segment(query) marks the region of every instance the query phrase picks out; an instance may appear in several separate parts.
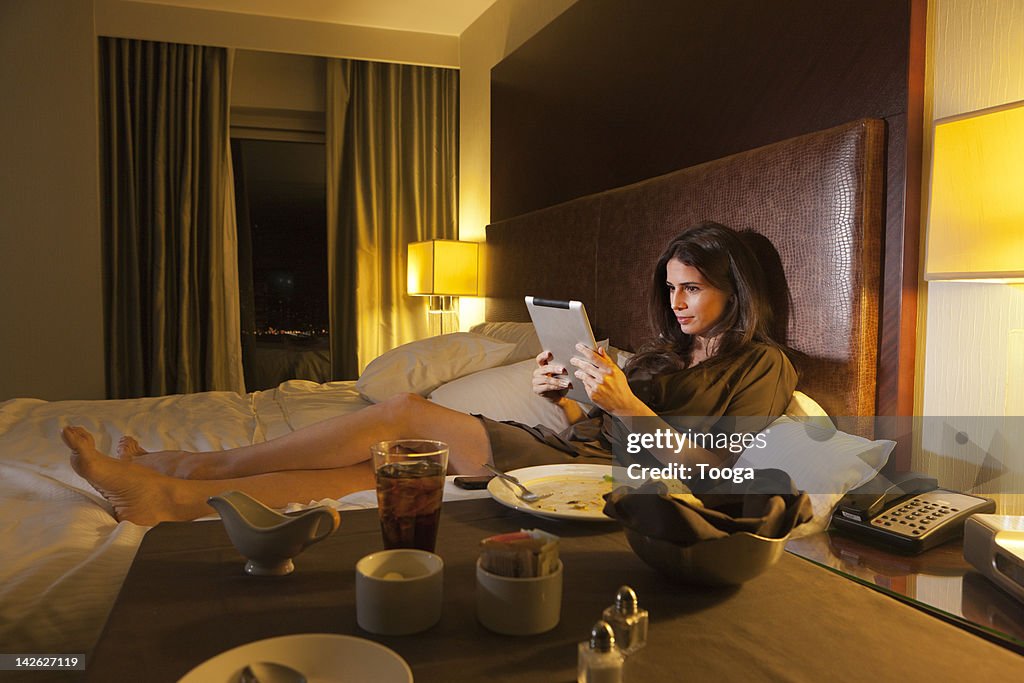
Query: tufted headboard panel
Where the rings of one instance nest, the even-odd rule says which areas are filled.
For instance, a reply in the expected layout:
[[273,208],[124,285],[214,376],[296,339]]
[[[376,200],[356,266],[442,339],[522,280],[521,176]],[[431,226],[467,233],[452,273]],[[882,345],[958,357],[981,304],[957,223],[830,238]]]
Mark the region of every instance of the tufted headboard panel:
[[772,285],[770,294],[784,323],[785,342],[796,351],[802,389],[834,416],[875,415],[884,169],[884,121],[860,120],[839,127],[794,138],[492,224],[487,229],[487,320],[529,320],[522,297],[528,294],[553,298],[575,298],[585,302],[597,336],[610,338],[613,345],[632,350],[652,334],[646,319],[647,292],[653,265],[669,240],[686,227],[708,219],[749,233]]

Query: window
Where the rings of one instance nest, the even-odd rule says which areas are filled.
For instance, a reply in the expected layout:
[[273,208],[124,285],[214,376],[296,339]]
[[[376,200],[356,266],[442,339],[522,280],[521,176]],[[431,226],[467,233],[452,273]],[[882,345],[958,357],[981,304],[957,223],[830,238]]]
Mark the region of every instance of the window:
[[325,151],[323,143],[248,139],[232,139],[239,240],[239,265],[243,360],[247,391],[269,389],[288,379],[306,379],[321,382],[330,380],[330,366],[326,212]]

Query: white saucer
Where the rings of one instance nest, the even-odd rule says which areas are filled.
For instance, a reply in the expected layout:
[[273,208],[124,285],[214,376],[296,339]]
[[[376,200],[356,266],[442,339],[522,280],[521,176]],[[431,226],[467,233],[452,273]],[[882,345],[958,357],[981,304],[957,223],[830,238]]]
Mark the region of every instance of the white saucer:
[[413,677],[408,664],[396,653],[387,647],[366,639],[343,635],[318,633],[290,635],[266,639],[245,644],[224,652],[204,662],[187,673],[178,683],[236,683],[244,667],[251,663],[265,661],[287,665],[301,672],[309,683],[325,683],[343,680],[347,683],[412,683]]

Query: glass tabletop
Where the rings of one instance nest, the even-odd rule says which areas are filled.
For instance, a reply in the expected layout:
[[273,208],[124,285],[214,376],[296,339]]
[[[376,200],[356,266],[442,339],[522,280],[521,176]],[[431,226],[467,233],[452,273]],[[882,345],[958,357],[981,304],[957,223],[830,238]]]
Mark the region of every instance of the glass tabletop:
[[1024,604],[989,581],[963,559],[961,540],[953,541],[915,556],[898,554],[860,541],[833,530],[788,541],[786,549],[790,552],[864,584],[890,594],[1024,655]]

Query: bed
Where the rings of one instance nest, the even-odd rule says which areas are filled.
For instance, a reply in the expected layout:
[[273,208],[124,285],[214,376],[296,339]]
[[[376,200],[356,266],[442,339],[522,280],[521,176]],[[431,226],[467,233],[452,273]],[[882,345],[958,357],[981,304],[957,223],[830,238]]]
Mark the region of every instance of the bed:
[[[215,450],[263,441],[341,413],[354,411],[398,391],[414,391],[452,408],[559,428],[565,424],[561,412],[529,394],[530,359],[540,350],[521,301],[524,294],[583,299],[599,334],[620,350],[633,350],[647,332],[641,309],[629,303],[642,299],[647,282],[635,275],[681,227],[709,218],[746,231],[762,251],[762,262],[770,272],[786,339],[801,356],[801,389],[833,416],[870,416],[875,408],[884,136],[882,121],[861,120],[507,220],[488,228],[488,321],[468,332],[428,339],[388,352],[370,364],[358,381],[320,384],[296,380],[243,396],[222,392],[116,401],[44,401],[19,398],[0,404],[0,548],[0,642],[6,652],[86,652],[93,644],[146,528],[113,520],[109,505],[70,469],[58,432],[66,424],[81,424],[96,434],[99,448],[109,453],[121,435],[134,435],[145,449]],[[750,464],[788,468],[799,486],[815,494],[816,521],[821,524],[840,493],[873,475],[884,463],[893,442],[840,431],[830,447],[835,463],[823,480],[820,471],[800,471],[801,461],[823,446],[803,425],[782,425],[774,461]],[[373,493],[362,492],[330,503],[340,508],[373,506]],[[543,254],[574,253],[571,270],[556,268]],[[797,415],[815,412],[797,400],[791,407]]]

